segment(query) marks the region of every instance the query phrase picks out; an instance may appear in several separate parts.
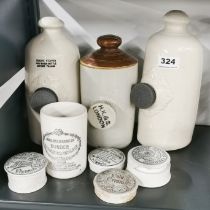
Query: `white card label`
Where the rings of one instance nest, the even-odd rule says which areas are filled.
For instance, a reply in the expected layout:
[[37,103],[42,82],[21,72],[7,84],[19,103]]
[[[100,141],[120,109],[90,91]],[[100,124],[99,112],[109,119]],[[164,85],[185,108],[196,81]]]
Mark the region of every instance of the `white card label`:
[[107,129],[112,127],[115,123],[116,119],[116,115],[115,111],[112,107],[111,105],[104,103],[99,102],[91,106],[88,112],[88,120],[90,124],[94,127],[98,129]]
[[175,69],[179,68],[179,58],[175,57],[159,56],[158,63],[158,67],[168,68]]

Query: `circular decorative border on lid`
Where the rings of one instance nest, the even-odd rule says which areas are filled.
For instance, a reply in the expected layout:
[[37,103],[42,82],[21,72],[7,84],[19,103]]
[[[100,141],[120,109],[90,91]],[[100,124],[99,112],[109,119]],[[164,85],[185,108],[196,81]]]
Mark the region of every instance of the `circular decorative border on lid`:
[[107,167],[114,166],[120,164],[125,161],[125,156],[123,152],[118,149],[114,148],[99,148],[90,152],[88,156],[88,161],[98,166]]
[[170,161],[170,157],[168,153],[165,151],[159,148],[151,146],[138,146],[132,149],[132,156],[136,161],[145,165],[158,165],[165,164]]
[[8,173],[15,175],[28,175],[33,174],[40,171],[47,166],[48,162],[47,160],[42,154],[34,152],[25,152],[23,153],[18,154],[14,156],[13,156],[7,160],[4,166],[5,171]]
[[99,189],[108,193],[115,194],[122,194],[137,190],[138,186],[138,185],[135,178],[134,177],[131,173],[125,170],[117,169],[110,169],[96,175],[94,179],[94,184],[95,188],[98,187]]

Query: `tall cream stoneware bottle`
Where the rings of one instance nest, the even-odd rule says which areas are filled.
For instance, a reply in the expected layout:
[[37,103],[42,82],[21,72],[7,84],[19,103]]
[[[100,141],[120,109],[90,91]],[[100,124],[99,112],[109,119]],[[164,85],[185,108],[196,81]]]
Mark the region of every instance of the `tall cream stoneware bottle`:
[[187,27],[189,20],[188,16],[183,11],[170,11],[164,16],[165,26],[161,31],[153,35],[149,40],[146,49],[142,81],[133,89],[133,99],[139,108],[138,129],[138,141],[144,145],[148,145],[161,147],[167,150],[176,150],[187,146],[191,141],[197,113],[202,75],[203,55],[202,47],[198,40],[188,32]]
[[26,72],[25,84],[26,92],[26,97],[29,121],[30,133],[32,140],[36,143],[41,144],[41,133],[39,112],[42,107],[43,106],[50,103],[60,101],[70,101],[77,102],[80,100],[79,85],[79,51],[76,45],[72,41],[64,30],[62,21],[55,17],[43,17],[38,24],[43,30],[41,33],[29,42],[26,48],[25,64]]
[[101,48],[90,54],[82,58],[80,62],[81,88],[81,96],[82,102],[88,109],[88,119],[89,123],[88,132],[88,144],[95,147],[107,147],[124,148],[131,142],[133,133],[135,106],[130,103],[130,94],[132,85],[136,84],[138,73],[138,64],[136,59],[128,55],[118,48],[121,43],[121,38],[113,35],[105,35],[98,38],[97,42]]

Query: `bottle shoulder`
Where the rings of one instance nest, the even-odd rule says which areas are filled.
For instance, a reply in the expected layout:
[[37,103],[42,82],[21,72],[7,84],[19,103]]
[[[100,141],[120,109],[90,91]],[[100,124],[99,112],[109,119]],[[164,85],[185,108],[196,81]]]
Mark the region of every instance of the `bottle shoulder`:
[[183,34],[178,34],[166,33],[162,31],[161,31],[152,35],[149,39],[147,43],[147,49],[151,47],[154,48],[156,47],[161,48],[176,48],[181,47],[184,49],[188,49],[188,50],[192,49],[196,49],[200,51],[204,50],[203,49],[201,42],[194,36],[189,33]]
[[60,54],[65,53],[74,54],[79,56],[79,50],[77,46],[65,33],[55,37],[50,37],[50,36],[43,33],[40,33],[40,34],[30,40],[26,47],[26,53],[43,53]]

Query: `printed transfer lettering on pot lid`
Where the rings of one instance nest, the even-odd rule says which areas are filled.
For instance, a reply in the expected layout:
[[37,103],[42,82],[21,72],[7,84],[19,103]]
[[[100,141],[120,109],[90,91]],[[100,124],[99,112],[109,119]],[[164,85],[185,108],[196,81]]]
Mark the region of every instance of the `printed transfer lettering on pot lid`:
[[109,193],[120,194],[128,192],[134,190],[138,189],[136,188],[138,187],[135,179],[131,173],[125,170],[117,169],[110,169],[98,174],[97,174],[94,180],[94,184],[96,188],[97,187],[102,190]]
[[151,146],[138,146],[130,150],[130,154],[132,159],[146,168],[160,168],[166,166],[170,163],[170,158],[169,154],[165,151],[159,148]]
[[125,156],[123,152],[118,149],[112,148],[99,148],[94,150],[89,153],[88,158],[89,162],[90,162],[96,165],[104,167],[114,166],[120,164],[124,162],[125,158]]
[[4,166],[5,171],[10,174],[17,175],[27,175],[34,174],[40,171],[46,167],[48,163],[47,159],[41,154],[40,153],[32,152],[26,152],[15,155],[7,160]]

